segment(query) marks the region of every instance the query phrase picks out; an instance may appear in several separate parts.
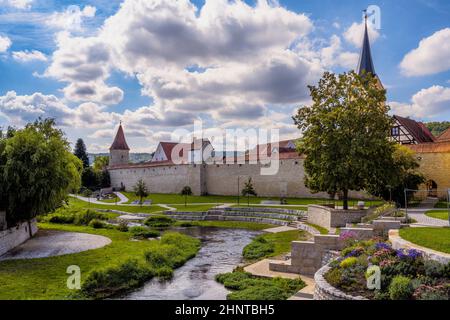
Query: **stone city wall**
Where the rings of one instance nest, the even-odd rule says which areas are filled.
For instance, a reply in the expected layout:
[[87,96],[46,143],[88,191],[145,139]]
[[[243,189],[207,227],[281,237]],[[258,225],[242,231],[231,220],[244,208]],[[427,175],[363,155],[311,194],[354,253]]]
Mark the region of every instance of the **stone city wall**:
[[[239,179],[239,193],[243,188],[245,183],[251,176],[257,196],[278,197],[301,197],[328,198],[329,194],[323,193],[312,194],[304,184],[303,159],[288,159],[279,161],[279,169],[276,175],[261,175],[261,169],[266,165],[258,164],[236,164],[168,165],[143,167],[133,166],[113,169],[109,169],[112,187],[120,188],[122,183],[127,190],[131,190],[138,180],[142,178],[149,188],[150,193],[180,193],[184,186],[190,186],[194,194],[227,195],[234,196],[238,194],[238,177]],[[368,197],[363,193],[351,192],[349,196],[363,198]]]
[[[0,232],[0,256],[6,253],[12,249],[18,246],[30,238],[29,226],[29,222],[24,222],[16,226],[5,230]],[[35,218],[31,223],[31,232],[33,236],[37,231],[37,226]]]

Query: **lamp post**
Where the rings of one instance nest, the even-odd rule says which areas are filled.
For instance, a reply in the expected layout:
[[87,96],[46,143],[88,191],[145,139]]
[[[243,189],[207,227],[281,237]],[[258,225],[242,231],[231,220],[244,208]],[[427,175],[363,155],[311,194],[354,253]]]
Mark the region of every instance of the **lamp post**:
[[447,208],[449,219],[448,217],[449,223],[449,227],[450,225],[450,203],[449,205],[450,197],[450,189],[448,189],[447,192]]
[[237,184],[237,188],[238,194],[237,192],[238,200],[238,207],[240,204],[240,177],[238,174]]
[[407,197],[407,193],[408,189],[405,188],[404,190],[405,206],[405,216],[406,222],[407,224],[409,220],[408,217],[408,210]]

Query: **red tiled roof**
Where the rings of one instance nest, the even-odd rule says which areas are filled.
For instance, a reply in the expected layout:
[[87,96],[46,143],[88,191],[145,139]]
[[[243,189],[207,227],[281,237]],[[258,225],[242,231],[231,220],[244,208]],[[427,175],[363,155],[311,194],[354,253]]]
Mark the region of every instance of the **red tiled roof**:
[[441,134],[437,137],[437,141],[450,141],[450,128],[449,128],[446,130]]
[[422,122],[418,122],[412,119],[408,118],[401,117],[396,115],[394,115],[394,119],[396,119],[401,125],[405,127],[418,143],[425,143],[434,142],[436,139],[429,130]]
[[110,150],[130,150],[130,149],[127,144],[122,126],[121,124],[118,129],[117,133],[112,145],[111,144]]

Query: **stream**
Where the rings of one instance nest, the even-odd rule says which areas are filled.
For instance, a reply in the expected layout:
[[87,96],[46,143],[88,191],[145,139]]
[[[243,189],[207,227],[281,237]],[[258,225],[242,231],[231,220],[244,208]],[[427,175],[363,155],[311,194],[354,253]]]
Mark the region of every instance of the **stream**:
[[183,266],[175,270],[173,279],[166,281],[161,281],[157,279],[153,279],[137,290],[126,295],[121,299],[134,300],[225,300],[229,291],[214,280],[216,274],[230,272],[242,261],[242,249],[260,232],[241,229],[227,229],[195,227],[176,230],[177,231],[198,238],[202,241],[202,246],[196,257],[190,260]]

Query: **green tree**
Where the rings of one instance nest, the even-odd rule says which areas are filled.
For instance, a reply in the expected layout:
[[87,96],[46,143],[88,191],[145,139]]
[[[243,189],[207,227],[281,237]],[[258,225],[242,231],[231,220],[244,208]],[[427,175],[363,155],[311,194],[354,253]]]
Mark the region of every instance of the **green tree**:
[[449,128],[450,128],[450,122],[448,121],[443,121],[441,122],[429,122],[425,124],[426,126],[431,132],[435,137],[437,137]]
[[69,144],[61,130],[55,128],[55,123],[53,119],[40,119],[35,122],[27,125],[24,129],[17,130],[10,138],[0,138],[0,206],[6,211],[8,224],[14,224],[18,222],[30,220],[38,215],[50,212],[61,206],[68,193],[80,188],[80,173],[82,166],[81,161],[71,153]]
[[94,171],[99,172],[106,170],[106,169],[109,164],[109,157],[107,156],[97,156],[94,161],[93,166]]
[[83,165],[84,169],[85,168],[89,167],[89,160],[88,155],[86,150],[86,146],[84,142],[80,137],[75,144],[74,154],[82,161]]
[[82,186],[93,191],[97,190],[100,187],[99,182],[99,176],[94,170],[92,167],[85,167],[84,169],[83,167],[81,179]]
[[189,186],[185,186],[185,188],[184,186],[181,192],[181,195],[183,195],[185,199],[185,208],[187,205],[187,197],[191,195],[192,195],[192,191],[190,187]]
[[[419,187],[425,180],[424,176],[419,172],[417,170],[420,166],[413,151],[406,147],[401,145],[396,145],[392,158],[391,165],[386,169],[390,171],[385,176],[380,178],[372,184],[368,186],[367,191],[388,201],[393,201],[404,207],[405,202],[404,191],[406,189],[417,190]],[[408,198],[412,197],[414,193],[408,193]]]
[[147,187],[145,183],[141,178],[133,188],[135,195],[139,197],[140,201],[140,205],[141,204],[143,203],[143,199],[148,196],[148,191]]
[[304,166],[306,175],[304,184],[314,192],[342,193],[344,202],[344,209],[348,210],[348,194],[349,190],[359,191],[364,189],[388,173],[391,162],[395,144],[389,140],[388,134],[392,124],[392,118],[388,116],[389,108],[386,104],[386,95],[385,90],[379,87],[375,78],[369,74],[360,76],[353,72],[337,75],[328,72],[324,74],[318,85],[309,87],[313,105],[301,107],[294,118],[295,123],[303,134],[298,147],[299,152],[306,156]]
[[248,203],[248,207],[249,205],[249,199],[251,195],[256,196],[257,196],[257,194],[254,188],[251,177],[249,177],[248,181],[245,182],[244,187],[242,190],[242,196],[247,197]]

